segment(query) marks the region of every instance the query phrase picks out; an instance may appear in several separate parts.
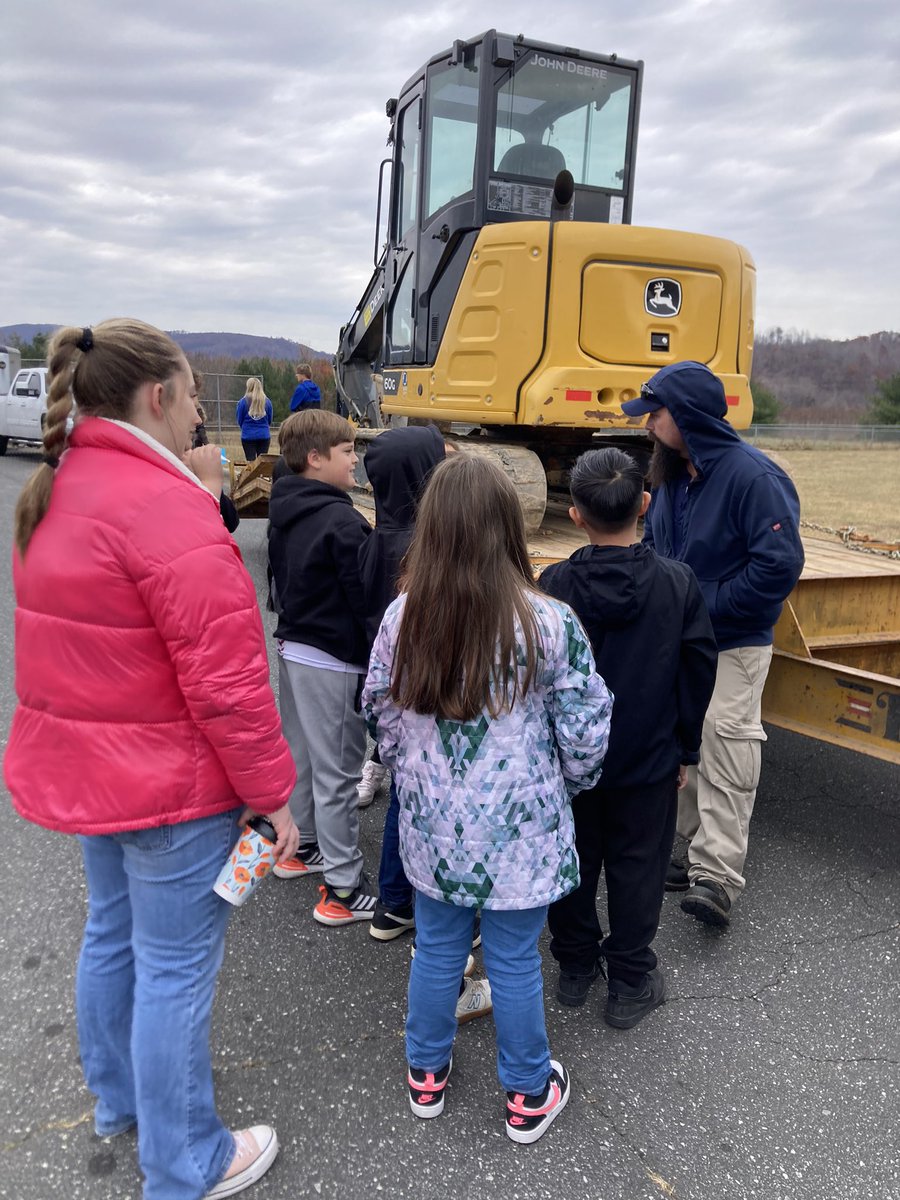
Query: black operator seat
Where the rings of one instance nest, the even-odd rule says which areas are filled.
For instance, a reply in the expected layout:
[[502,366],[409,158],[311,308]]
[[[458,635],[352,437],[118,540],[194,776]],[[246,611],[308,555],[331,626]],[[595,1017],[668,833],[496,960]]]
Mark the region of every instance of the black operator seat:
[[561,150],[556,147],[539,143],[520,143],[509,148],[503,156],[498,168],[499,172],[508,174],[541,178],[552,180],[566,167],[565,158]]

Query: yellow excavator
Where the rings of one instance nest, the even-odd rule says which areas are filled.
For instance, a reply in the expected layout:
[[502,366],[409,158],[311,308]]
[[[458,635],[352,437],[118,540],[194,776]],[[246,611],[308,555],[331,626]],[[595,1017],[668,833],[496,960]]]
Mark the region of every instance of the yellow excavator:
[[380,168],[373,275],[342,334],[334,363],[338,394],[346,410],[362,427],[427,419],[496,452],[518,485],[531,529],[541,523],[549,487],[562,487],[572,458],[602,437],[639,452],[646,446],[641,420],[624,416],[620,403],[637,396],[642,382],[663,365],[683,359],[701,360],[723,380],[734,426],[749,426],[752,410],[749,382],[754,333],[755,267],[747,250],[721,238],[631,225],[643,63],[505,35],[491,30],[431,58],[387,105],[390,151]]

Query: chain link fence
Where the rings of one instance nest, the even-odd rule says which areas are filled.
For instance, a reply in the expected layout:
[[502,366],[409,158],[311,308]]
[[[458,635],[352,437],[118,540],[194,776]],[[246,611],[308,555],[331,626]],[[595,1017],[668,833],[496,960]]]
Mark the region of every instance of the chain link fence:
[[[199,399],[205,413],[205,426],[211,441],[221,441],[225,432],[235,432],[238,428],[236,418],[236,406],[245,393],[248,376],[234,374],[204,373]],[[256,376],[263,383],[262,377]]]
[[761,424],[751,426],[741,434],[744,438],[753,443],[761,443],[777,441],[795,443],[813,443],[882,444],[900,446],[900,426],[872,425],[853,425]]

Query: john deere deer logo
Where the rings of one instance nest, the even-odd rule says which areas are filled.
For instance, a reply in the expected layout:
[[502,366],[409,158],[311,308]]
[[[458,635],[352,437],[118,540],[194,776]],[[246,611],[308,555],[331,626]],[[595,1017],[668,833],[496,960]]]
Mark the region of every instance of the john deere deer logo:
[[679,313],[682,302],[681,284],[670,278],[656,278],[649,281],[645,290],[645,309],[648,314],[659,317],[674,317]]

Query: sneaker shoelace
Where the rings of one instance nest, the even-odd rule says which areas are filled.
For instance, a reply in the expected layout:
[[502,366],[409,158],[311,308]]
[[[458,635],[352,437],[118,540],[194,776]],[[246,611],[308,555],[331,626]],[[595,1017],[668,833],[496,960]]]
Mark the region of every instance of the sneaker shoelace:
[[241,1165],[245,1159],[251,1160],[259,1155],[259,1147],[254,1148],[247,1139],[245,1131],[240,1131],[233,1134],[235,1145],[235,1153],[226,1178],[238,1173],[237,1168],[242,1169]]

